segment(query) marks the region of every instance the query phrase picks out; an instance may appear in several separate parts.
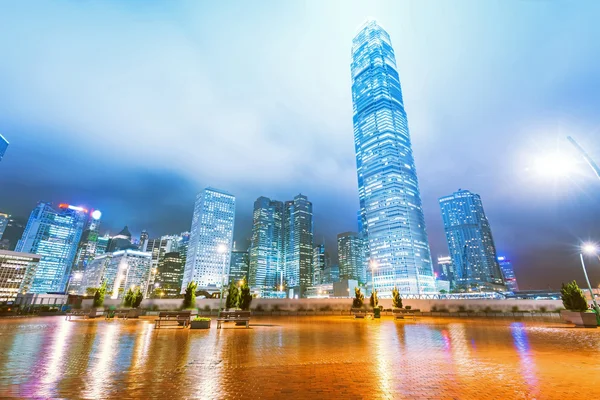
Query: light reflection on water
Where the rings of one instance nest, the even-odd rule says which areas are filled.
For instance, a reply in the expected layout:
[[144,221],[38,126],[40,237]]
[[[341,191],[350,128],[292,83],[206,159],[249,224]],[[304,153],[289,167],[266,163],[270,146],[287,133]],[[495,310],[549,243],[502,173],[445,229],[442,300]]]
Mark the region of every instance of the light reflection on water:
[[398,397],[444,395],[459,398],[469,389],[476,394],[493,386],[495,393],[502,390],[525,397],[551,398],[544,388],[549,384],[577,382],[580,375],[563,368],[555,369],[556,359],[578,356],[598,374],[600,367],[593,360],[599,353],[600,335],[544,324],[432,319],[418,321],[356,320],[345,317],[256,319],[256,325],[248,329],[225,325],[226,329],[201,331],[178,328],[155,330],[151,321],[68,321],[52,318],[5,321],[0,333],[0,397],[65,397],[110,398],[117,396],[148,397],[284,397],[293,389],[318,397],[335,386],[335,395],[373,398],[391,393]]

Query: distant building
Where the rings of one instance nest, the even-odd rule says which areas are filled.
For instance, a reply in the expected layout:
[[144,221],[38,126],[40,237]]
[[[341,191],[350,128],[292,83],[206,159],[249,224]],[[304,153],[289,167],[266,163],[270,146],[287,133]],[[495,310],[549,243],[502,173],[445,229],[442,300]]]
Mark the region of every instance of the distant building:
[[339,269],[340,279],[346,279],[355,280],[360,282],[364,282],[366,273],[366,262],[364,248],[364,243],[357,232],[346,232],[337,235]]
[[337,282],[333,282],[333,293],[334,297],[354,297],[355,289],[358,285],[358,281],[351,279],[342,279]]
[[341,281],[340,280],[340,272],[339,265],[337,264],[332,264],[328,266],[326,266],[323,279],[323,284],[333,283]]
[[249,271],[249,253],[245,251],[232,251],[231,256],[231,260],[229,274],[229,280],[234,282],[238,282],[243,279],[248,279]]
[[126,225],[117,235],[111,237],[107,247],[106,252],[110,253],[121,250],[136,249],[135,245],[132,242],[132,235]]
[[82,287],[83,293],[88,288],[97,288],[105,281],[107,284],[107,290],[106,297],[114,299],[122,298],[128,289],[140,288],[145,297],[147,297],[148,280],[150,276],[151,254],[147,252],[141,252],[137,250],[127,249],[101,255],[90,262],[87,266],[84,275]]
[[180,253],[177,251],[172,251],[164,254],[158,263],[156,276],[154,282],[154,288],[159,290],[161,294],[161,297],[175,297],[181,292],[181,284],[183,279],[184,265]]
[[24,294],[28,292],[37,269],[41,256],[33,254],[14,252],[12,251],[0,250],[0,302],[9,302],[14,301],[19,293]]
[[194,281],[202,288],[220,288],[222,283],[227,284],[233,239],[235,212],[235,197],[227,192],[211,188],[207,188],[197,195],[191,227],[183,282],[181,292],[184,292],[189,282]]
[[1,239],[8,224],[10,217],[10,215],[4,213],[0,213],[0,239]]
[[313,280],[314,286],[320,285],[324,283],[325,273],[326,268],[329,266],[330,262],[329,254],[325,250],[325,244],[321,244],[313,247]]
[[283,256],[283,202],[272,200],[266,197],[259,197],[254,204],[252,234],[251,242],[249,252],[249,272],[248,281],[250,286],[254,289],[272,289],[283,284],[284,275],[283,270],[284,263]]
[[497,259],[495,247],[490,226],[484,211],[480,196],[467,190],[459,190],[451,195],[439,199],[449,251],[454,269],[456,286],[460,290],[505,290],[503,279]]
[[40,202],[32,212],[22,237],[16,247],[16,251],[40,255],[40,261],[30,289],[31,293],[64,292],[66,287],[67,283],[88,214],[87,209],[66,204],[60,204],[58,209],[54,209],[49,203]]
[[15,250],[16,246],[18,242],[22,236],[27,222],[25,218],[19,217],[10,217],[8,220],[0,241],[0,249],[7,250]]
[[167,253],[177,252],[181,237],[177,235],[166,235],[158,239],[146,239],[146,242],[144,246],[145,250],[143,251],[152,253],[151,275],[148,284],[150,293],[154,289],[155,279],[158,269],[159,263]]
[[8,140],[1,134],[0,135],[0,161],[1,161],[5,154],[9,144]]
[[284,247],[285,269],[285,279],[289,288],[295,288],[294,293],[302,298],[307,287],[312,286],[313,274],[312,262],[313,260],[313,206],[306,196],[299,194],[293,200],[284,202]]
[[142,230],[139,241],[139,250],[143,252],[146,252],[149,239],[149,236],[147,231],[146,230]]
[[436,280],[444,280],[449,282],[450,287],[451,291],[455,286],[455,279],[454,268],[452,264],[452,258],[449,256],[438,256],[437,261],[437,270],[438,276]]
[[96,256],[104,254],[107,252],[108,246],[110,242],[110,236],[107,234],[103,235],[105,236],[99,237],[98,236],[98,241],[96,247]]
[[71,272],[67,289],[68,293],[75,294],[80,293],[84,270],[88,263],[98,255],[97,251],[98,241],[98,233],[100,225],[100,221],[102,214],[99,210],[91,210],[87,217],[81,239],[79,243],[75,260]]
[[508,290],[514,293],[519,291],[518,285],[512,264],[511,260],[503,256],[498,256],[497,260],[498,260],[504,280]]

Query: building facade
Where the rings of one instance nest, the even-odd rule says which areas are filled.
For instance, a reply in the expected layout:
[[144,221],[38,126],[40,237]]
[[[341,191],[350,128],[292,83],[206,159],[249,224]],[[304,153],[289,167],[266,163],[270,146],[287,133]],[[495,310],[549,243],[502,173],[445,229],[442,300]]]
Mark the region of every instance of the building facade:
[[8,220],[0,241],[0,249],[7,250],[15,250],[16,246],[18,242],[21,238],[23,234],[27,221],[25,218],[11,216]]
[[284,202],[284,239],[285,279],[288,287],[293,288],[298,288],[293,292],[302,297],[307,288],[312,286],[313,274],[313,209],[312,204],[305,195],[299,194],[293,200]]
[[454,268],[452,262],[452,258],[449,256],[438,256],[437,261],[438,279],[448,281],[449,283],[450,290],[453,290],[455,287],[455,279]]
[[340,272],[339,265],[337,264],[331,264],[325,268],[325,270],[323,280],[323,284],[335,283],[340,281]]
[[222,283],[227,284],[233,239],[235,211],[235,197],[227,192],[211,188],[207,188],[197,195],[193,216],[181,292],[184,293],[189,282],[194,281],[202,288],[220,288]]
[[16,251],[34,254],[41,256],[32,284],[29,290],[33,293],[61,292],[65,290],[76,254],[78,245],[88,216],[88,210],[67,204],[60,204],[57,210],[48,203],[40,202],[32,212],[21,239],[16,246]]
[[85,223],[85,227],[80,240],[77,250],[77,252],[71,272],[67,289],[68,293],[75,294],[80,293],[83,278],[83,274],[88,263],[92,261],[97,256],[100,221],[102,214],[99,210],[91,210]]
[[435,293],[436,289],[419,188],[408,125],[394,53],[389,35],[375,20],[368,20],[353,39],[351,65],[354,133],[362,229],[367,238],[369,259],[377,268],[373,270],[372,283],[384,297],[390,296],[394,286],[403,294],[420,294]]
[[153,288],[155,295],[158,291],[160,297],[173,298],[180,294],[184,270],[184,264],[181,255],[178,251],[173,251],[164,254],[160,259],[157,266],[157,270],[153,285],[148,285]]
[[498,256],[497,260],[498,260],[505,284],[508,290],[514,293],[519,291],[518,285],[511,260],[504,256]]
[[0,135],[0,162],[4,156],[9,145],[9,143],[7,139],[1,134]]
[[283,206],[282,202],[269,199],[265,197],[260,197],[254,202],[253,221],[251,243],[249,251],[249,284],[252,288],[259,289],[272,289],[283,284]]
[[448,247],[454,270],[456,288],[463,291],[480,290],[501,290],[505,289],[502,276],[498,262],[490,225],[485,214],[480,196],[467,190],[460,190],[450,195],[439,199],[442,216]]
[[24,294],[28,292],[31,285],[40,260],[41,256],[33,254],[15,252],[4,250],[0,250],[0,302],[10,302],[14,301],[19,293]]
[[234,282],[238,282],[244,279],[248,279],[249,273],[249,267],[250,263],[249,256],[249,252],[245,251],[233,251],[231,254],[231,261],[229,275],[229,280]]
[[366,275],[366,262],[363,241],[358,233],[354,232],[346,232],[337,235],[339,269],[340,279],[349,279],[364,283]]
[[325,283],[325,277],[326,269],[330,264],[330,259],[329,255],[325,250],[325,244],[321,244],[313,247],[313,285],[316,286]]
[[2,237],[7,226],[10,218],[10,215],[4,213],[0,213],[0,239],[2,239]]

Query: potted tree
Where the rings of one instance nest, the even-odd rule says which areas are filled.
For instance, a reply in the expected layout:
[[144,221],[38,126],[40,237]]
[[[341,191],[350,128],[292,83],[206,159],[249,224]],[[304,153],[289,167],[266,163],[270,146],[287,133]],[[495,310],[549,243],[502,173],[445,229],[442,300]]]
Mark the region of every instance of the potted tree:
[[239,297],[238,304],[239,308],[243,311],[249,311],[252,300],[253,298],[247,281],[244,277],[239,293]]
[[364,296],[361,291],[359,287],[355,287],[355,297],[353,300],[351,311],[354,315],[355,318],[364,318],[366,314],[365,310],[363,309],[364,303]]
[[89,314],[89,318],[95,318],[103,315],[104,311],[104,307],[103,307],[106,290],[106,281],[103,281],[100,287],[96,291],[94,295],[93,306]]
[[401,297],[399,292],[397,288],[395,286],[392,291],[392,303],[393,309],[392,311],[395,319],[402,319],[404,318],[403,313],[403,306]]
[[376,289],[374,289],[371,294],[370,299],[370,306],[372,307],[373,311],[373,317],[376,318],[380,318],[381,310],[378,305],[378,294]]
[[211,318],[206,317],[202,317],[196,316],[195,318],[191,320],[190,324],[190,328],[193,329],[210,329],[211,322]]
[[596,328],[598,325],[596,313],[588,309],[587,301],[582,293],[575,280],[566,284],[562,283],[561,294],[561,299],[566,310],[561,310],[561,319],[568,323],[572,323],[579,327]]

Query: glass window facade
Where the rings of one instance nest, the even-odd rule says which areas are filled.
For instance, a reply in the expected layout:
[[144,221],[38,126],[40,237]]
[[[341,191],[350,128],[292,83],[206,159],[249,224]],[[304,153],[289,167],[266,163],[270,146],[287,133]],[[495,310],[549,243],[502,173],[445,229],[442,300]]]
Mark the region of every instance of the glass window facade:
[[259,289],[273,289],[277,286],[283,284],[283,268],[284,264],[283,259],[283,202],[275,201],[265,197],[260,197],[254,202],[253,222],[251,242],[249,253],[249,284],[252,288]]
[[366,272],[366,262],[363,241],[357,232],[347,232],[338,235],[337,238],[338,249],[339,271],[340,279],[351,279],[364,283]]
[[0,133],[0,162],[4,156],[9,144],[8,140],[3,136]]
[[312,204],[305,195],[299,194],[293,200],[285,202],[284,209],[284,248],[285,270],[285,279],[289,288],[299,287],[299,296],[303,297],[308,287],[312,286],[313,278],[313,211]]
[[0,250],[0,302],[5,302],[14,301],[19,293],[24,294],[28,292],[40,260],[40,256],[32,254]]
[[436,288],[411,142],[394,52],[389,35],[376,21],[368,20],[353,39],[351,65],[354,133],[359,193],[361,233],[367,238],[367,253],[371,262],[370,273],[373,285],[383,297],[390,296],[394,287],[406,294],[419,294],[436,293]]

